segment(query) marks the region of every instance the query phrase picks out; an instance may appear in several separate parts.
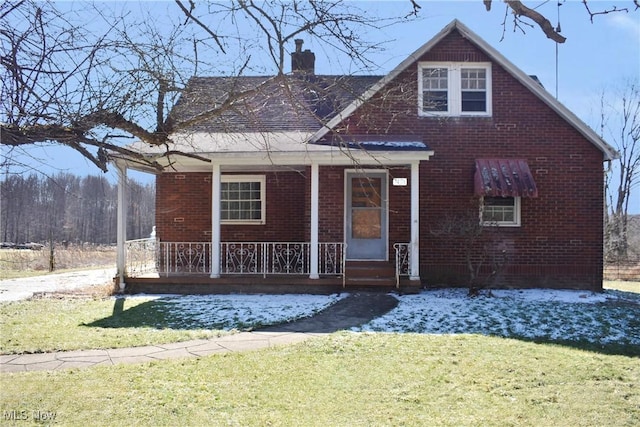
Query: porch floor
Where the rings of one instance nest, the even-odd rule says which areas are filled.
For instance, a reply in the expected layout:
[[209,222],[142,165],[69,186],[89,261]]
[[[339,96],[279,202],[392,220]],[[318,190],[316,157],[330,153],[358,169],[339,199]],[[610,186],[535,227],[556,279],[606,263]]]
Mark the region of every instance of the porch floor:
[[266,277],[246,275],[238,276],[224,276],[220,278],[213,279],[206,275],[192,275],[174,275],[167,277],[147,277],[125,278],[125,293],[132,294],[140,293],[163,294],[194,294],[269,293],[273,294],[292,293],[327,294],[342,292],[367,291],[413,293],[419,292],[421,285],[420,281],[413,281],[406,277],[401,277],[397,288],[395,278],[383,278],[348,277],[344,280],[340,277],[322,277],[318,279],[310,279],[305,276],[279,275],[271,275]]

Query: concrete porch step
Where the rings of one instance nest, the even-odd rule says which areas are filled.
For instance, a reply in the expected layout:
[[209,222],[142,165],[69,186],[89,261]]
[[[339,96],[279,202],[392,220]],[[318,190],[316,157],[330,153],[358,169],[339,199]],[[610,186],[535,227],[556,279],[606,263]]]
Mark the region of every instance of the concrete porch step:
[[345,268],[345,275],[348,281],[353,280],[365,279],[366,280],[384,280],[389,279],[395,282],[395,267],[392,263],[385,261],[347,261]]
[[391,278],[369,278],[365,277],[351,278],[347,277],[345,280],[345,287],[368,288],[376,288],[380,287],[387,288],[392,288],[396,287],[396,281],[395,277]]

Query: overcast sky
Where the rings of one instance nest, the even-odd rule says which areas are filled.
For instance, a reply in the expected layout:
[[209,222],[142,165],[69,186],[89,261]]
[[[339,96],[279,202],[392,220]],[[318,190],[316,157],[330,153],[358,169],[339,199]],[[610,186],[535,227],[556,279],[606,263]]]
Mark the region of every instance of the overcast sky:
[[[381,67],[375,73],[386,74],[456,17],[526,73],[537,76],[549,92],[555,95],[557,83],[559,100],[590,126],[598,131],[599,100],[603,91],[611,93],[629,81],[640,82],[640,11],[629,13],[614,13],[595,17],[592,24],[580,0],[565,1],[559,9],[562,33],[568,40],[558,47],[556,63],[556,45],[537,28],[527,28],[525,34],[518,30],[514,31],[512,23],[508,21],[504,34],[502,24],[505,18],[505,5],[495,0],[492,12],[486,12],[482,1],[430,1],[420,0],[422,19],[373,32],[367,35],[380,41],[389,40],[387,51],[371,57]],[[40,161],[25,160],[35,169],[49,172],[68,171],[78,174],[100,174],[97,168],[70,149],[46,147],[32,150],[31,154]],[[351,72],[347,61],[334,53],[325,51],[315,40],[308,39],[303,46],[316,52],[316,73],[321,74],[342,74]],[[403,9],[410,10],[409,0],[373,2],[356,1],[357,6],[384,15]],[[558,18],[557,1],[525,1],[528,5],[535,6],[556,25]],[[600,9],[614,3],[633,8],[632,2],[592,1],[592,9]],[[147,6],[170,10],[175,9],[173,2],[145,2]],[[631,212],[640,213],[640,194],[634,194]],[[115,172],[109,172],[110,179],[115,179]],[[59,165],[56,170],[49,165]],[[556,64],[558,78],[556,82]]]

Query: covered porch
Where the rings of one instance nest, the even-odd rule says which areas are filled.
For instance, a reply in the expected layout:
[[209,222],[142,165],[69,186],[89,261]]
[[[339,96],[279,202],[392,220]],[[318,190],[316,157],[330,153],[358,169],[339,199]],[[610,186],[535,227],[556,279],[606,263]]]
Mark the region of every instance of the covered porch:
[[126,283],[128,291],[161,292],[177,293],[179,288],[188,293],[251,292],[275,291],[280,292],[333,292],[348,289],[401,289],[405,291],[419,289],[420,281],[410,280],[410,262],[409,243],[394,243],[394,258],[392,262],[382,261],[346,261],[346,246],[342,242],[318,243],[318,278],[311,279],[311,242],[223,242],[220,246],[220,276],[212,279],[211,242],[162,242],[154,238],[126,241]]
[[[178,293],[253,292],[275,288],[277,292],[305,292],[309,287],[328,290],[371,287],[391,289],[420,287],[419,254],[419,169],[421,160],[427,160],[432,154],[422,143],[412,142],[390,145],[380,144],[375,151],[364,150],[360,145],[352,147],[293,143],[285,138],[268,142],[271,151],[225,151],[171,159],[173,179],[185,181],[197,174],[207,186],[202,197],[180,195],[192,190],[192,184],[170,193],[176,205],[161,211],[187,212],[167,219],[156,213],[158,237],[128,242],[124,225],[127,170],[134,165],[123,158],[116,162],[119,172],[118,248],[118,281],[121,291],[168,292]],[[188,215],[202,203],[207,204],[207,227],[200,226],[198,233],[177,233],[178,229],[187,229],[192,221]],[[300,195],[291,202],[282,196],[290,191]],[[245,206],[246,212],[230,212],[234,206]],[[296,205],[283,215],[280,210],[287,204]],[[243,191],[257,195],[244,198],[235,193]],[[235,186],[235,182],[252,184]],[[294,226],[302,220],[302,228]],[[393,195],[402,192],[402,199]],[[208,238],[191,238],[203,235]]]

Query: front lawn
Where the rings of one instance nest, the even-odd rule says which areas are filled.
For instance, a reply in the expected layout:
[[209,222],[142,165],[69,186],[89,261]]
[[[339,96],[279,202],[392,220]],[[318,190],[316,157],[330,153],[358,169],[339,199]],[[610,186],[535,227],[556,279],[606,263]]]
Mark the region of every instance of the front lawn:
[[[343,294],[326,296],[316,295],[242,295],[146,296],[99,299],[50,298],[0,304],[0,354],[13,353],[140,346],[212,337],[235,330],[248,330],[311,315],[341,298]],[[397,308],[366,325],[355,327],[353,331],[410,332],[433,334],[451,334],[472,333],[572,345],[582,348],[632,355],[640,355],[640,294],[611,290],[604,292],[533,290],[493,291],[493,296],[467,298],[465,289],[437,289],[424,291],[419,294],[397,296],[399,303]]]
[[539,344],[512,339],[474,335],[451,335],[364,333],[336,333],[295,345],[242,353],[232,353],[201,358],[63,371],[1,374],[0,409],[26,415],[29,422],[36,424],[32,414],[51,413],[61,425],[147,425],[330,426],[468,425],[499,426],[636,426],[640,424],[640,365],[637,358],[602,354],[559,345]]
[[433,289],[414,295],[399,296],[400,302],[397,308],[356,330],[383,332],[409,332],[433,334],[447,334],[470,333],[566,344],[591,349],[640,356],[640,294],[610,290],[603,293],[539,289],[523,290],[493,290],[491,296],[468,298],[464,289]]
[[280,323],[288,320],[309,316],[341,298],[335,295],[204,295],[200,296],[142,296],[98,299],[48,298],[6,303],[0,303],[0,354],[45,352],[84,349],[113,348],[158,344],[213,337],[236,330],[248,330],[261,326]]
[[[300,344],[242,353],[229,353],[199,358],[48,372],[0,373],[0,409],[5,422],[18,421],[23,425],[39,424],[38,416],[63,425],[281,425],[285,426],[370,425],[511,425],[640,426],[640,294],[609,290],[603,294],[563,291],[495,291],[493,297],[467,298],[464,290],[440,289],[399,297],[398,308],[353,331],[313,338]],[[0,340],[2,353],[142,345],[207,337],[235,329],[247,329],[310,314],[335,301],[341,296],[279,295],[209,295],[91,299],[42,299],[0,304]]]

